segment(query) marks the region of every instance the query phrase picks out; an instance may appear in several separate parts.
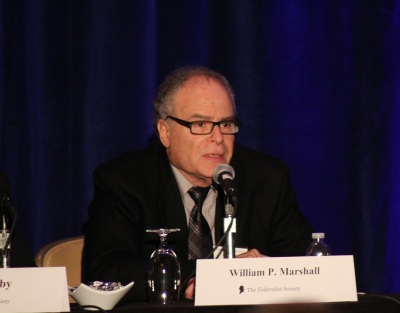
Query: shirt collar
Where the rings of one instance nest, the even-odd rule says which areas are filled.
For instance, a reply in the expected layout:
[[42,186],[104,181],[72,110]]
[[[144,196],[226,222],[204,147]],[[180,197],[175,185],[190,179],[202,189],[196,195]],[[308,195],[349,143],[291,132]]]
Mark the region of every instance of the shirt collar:
[[[193,187],[193,183],[192,185],[183,175],[174,165],[170,164],[174,175],[176,179],[178,186],[182,199],[184,198],[189,189]],[[210,185],[212,191],[217,192],[215,187],[212,184],[211,187]]]

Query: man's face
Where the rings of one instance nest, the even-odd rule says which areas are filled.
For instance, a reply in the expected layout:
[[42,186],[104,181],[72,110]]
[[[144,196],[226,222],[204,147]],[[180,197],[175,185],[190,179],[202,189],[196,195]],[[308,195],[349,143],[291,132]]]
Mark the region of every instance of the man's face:
[[[170,119],[158,121],[158,128],[161,141],[166,148],[167,154],[170,161],[192,184],[199,186],[209,186],[212,182],[212,175],[215,167],[221,164],[228,164],[232,158],[235,135],[223,135],[219,127],[215,126],[212,132],[207,135],[195,135],[191,134],[190,129]],[[218,81],[201,77],[194,77],[190,79],[179,89],[174,98],[174,110],[171,115],[175,117],[189,122],[203,120],[218,122],[224,120],[229,120],[234,118],[234,112],[230,97],[224,87]]]

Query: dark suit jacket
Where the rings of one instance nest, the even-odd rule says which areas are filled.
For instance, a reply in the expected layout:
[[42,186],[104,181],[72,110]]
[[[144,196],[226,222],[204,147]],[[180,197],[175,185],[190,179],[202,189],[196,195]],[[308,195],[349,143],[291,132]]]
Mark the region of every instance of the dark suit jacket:
[[[187,240],[188,235],[186,218],[178,187],[164,149],[158,141],[145,150],[126,153],[100,166],[94,173],[94,197],[89,206],[89,218],[86,230],[83,269],[85,282],[96,280],[107,281],[119,281],[125,285],[133,280],[135,284],[127,299],[134,301],[146,301],[146,263],[158,242],[158,235],[146,233],[146,229],[169,228],[181,228],[180,232],[168,235],[170,246],[177,254],[181,263],[182,281],[193,271],[196,263],[187,260],[188,253]],[[235,170],[238,193],[238,202],[236,210],[237,224],[237,246],[257,249],[265,255],[274,256],[304,255],[311,238],[312,228],[299,210],[289,179],[289,169],[283,162],[261,153],[236,144],[231,164]],[[216,238],[220,238],[223,232],[223,193],[220,189],[216,212]]]
[[[34,259],[28,246],[21,232],[17,223],[14,233],[12,237],[11,247],[10,262],[10,267],[31,267],[35,266]],[[7,176],[4,172],[0,170],[0,202],[4,196],[10,197],[11,192],[11,188],[10,183]]]

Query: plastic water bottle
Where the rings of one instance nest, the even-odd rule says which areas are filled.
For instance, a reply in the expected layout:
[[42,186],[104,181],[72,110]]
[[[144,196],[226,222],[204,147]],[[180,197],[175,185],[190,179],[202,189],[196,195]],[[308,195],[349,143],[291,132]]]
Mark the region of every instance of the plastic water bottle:
[[323,233],[312,233],[312,237],[313,241],[309,246],[306,253],[306,256],[327,256],[331,255],[331,251],[328,245],[324,242],[325,234]]

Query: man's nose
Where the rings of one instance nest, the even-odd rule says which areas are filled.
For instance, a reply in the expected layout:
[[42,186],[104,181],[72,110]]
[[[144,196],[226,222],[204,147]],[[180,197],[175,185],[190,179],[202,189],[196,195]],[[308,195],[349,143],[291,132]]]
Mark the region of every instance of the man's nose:
[[218,143],[222,143],[223,141],[223,135],[220,129],[220,126],[218,125],[214,125],[214,127],[211,133],[210,134],[210,138],[214,141]]

